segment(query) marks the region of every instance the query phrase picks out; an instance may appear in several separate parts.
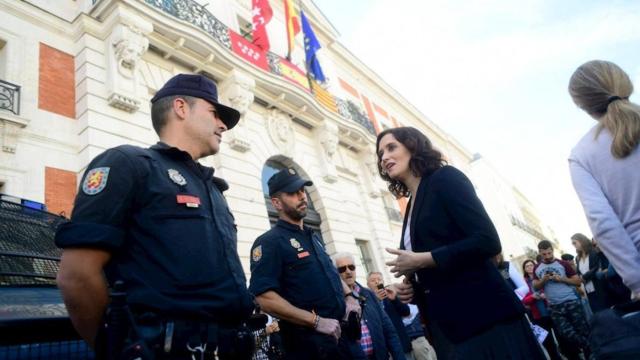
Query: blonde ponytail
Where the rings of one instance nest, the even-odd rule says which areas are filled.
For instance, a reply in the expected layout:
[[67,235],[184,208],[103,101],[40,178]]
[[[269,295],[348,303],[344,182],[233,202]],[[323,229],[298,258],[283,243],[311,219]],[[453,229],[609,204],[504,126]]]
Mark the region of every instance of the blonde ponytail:
[[611,149],[613,156],[617,158],[623,158],[629,155],[640,143],[640,106],[630,102],[628,99],[633,91],[633,86],[627,74],[615,64],[607,61],[595,60],[581,65],[573,74],[569,83],[569,92],[575,104],[600,122],[601,127],[595,136],[598,136],[602,128],[606,128],[611,134],[613,138]]

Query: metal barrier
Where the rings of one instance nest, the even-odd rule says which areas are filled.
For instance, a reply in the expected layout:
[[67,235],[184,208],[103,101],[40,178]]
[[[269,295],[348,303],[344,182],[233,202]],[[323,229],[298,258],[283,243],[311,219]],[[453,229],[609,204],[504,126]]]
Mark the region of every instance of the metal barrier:
[[54,238],[56,228],[67,219],[50,213],[7,201],[0,200],[0,360],[55,359],[94,359],[93,353],[79,337],[71,325],[59,291],[56,287],[55,278],[58,268],[61,251],[55,247]]

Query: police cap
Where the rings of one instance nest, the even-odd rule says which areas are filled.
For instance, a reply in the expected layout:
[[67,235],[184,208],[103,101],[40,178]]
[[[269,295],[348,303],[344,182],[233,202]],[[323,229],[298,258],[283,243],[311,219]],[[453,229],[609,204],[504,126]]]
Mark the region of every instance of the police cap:
[[269,192],[269,196],[273,196],[275,194],[279,192],[284,192],[291,193],[295,192],[304,186],[309,186],[313,185],[312,181],[304,179],[300,177],[295,169],[289,168],[281,170],[269,178],[268,183]]
[[178,95],[190,96],[203,99],[207,101],[215,106],[220,118],[228,129],[232,129],[238,122],[240,118],[240,114],[236,109],[223,105],[218,102],[218,94],[216,84],[211,80],[203,75],[185,74],[179,74],[170,79],[165,84],[155,95],[151,100],[152,103],[164,97]]

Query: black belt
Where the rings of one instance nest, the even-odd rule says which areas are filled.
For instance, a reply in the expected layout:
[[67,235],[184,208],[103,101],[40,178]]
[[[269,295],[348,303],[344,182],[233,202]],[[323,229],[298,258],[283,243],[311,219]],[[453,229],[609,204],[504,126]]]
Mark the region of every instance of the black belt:
[[139,354],[140,344],[144,344],[157,358],[191,358],[200,359],[209,358],[217,353],[219,359],[250,359],[254,350],[254,341],[253,334],[243,325],[231,326],[214,322],[210,322],[176,319],[165,319],[154,313],[135,314],[135,329],[131,328],[128,332],[124,359],[135,359]]

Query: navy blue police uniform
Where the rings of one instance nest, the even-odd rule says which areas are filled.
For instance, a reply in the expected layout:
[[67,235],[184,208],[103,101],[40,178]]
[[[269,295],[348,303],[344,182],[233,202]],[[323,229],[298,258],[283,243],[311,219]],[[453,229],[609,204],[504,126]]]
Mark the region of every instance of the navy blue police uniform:
[[[119,279],[124,283],[127,304],[137,319],[143,322],[159,323],[162,328],[159,338],[146,340],[161,343],[163,356],[174,358],[171,354],[180,354],[194,337],[200,337],[203,343],[220,341],[221,334],[233,334],[250,315],[254,307],[253,298],[247,290],[245,277],[237,252],[236,224],[222,193],[229,188],[224,180],[214,176],[214,169],[204,166],[193,160],[189,153],[160,142],[148,149],[127,145],[109,149],[95,158],[88,166],[77,195],[71,221],[62,225],[56,235],[56,244],[62,248],[94,248],[108,250],[112,256],[104,271],[110,287]],[[165,328],[170,322],[172,334]]]
[[[249,290],[257,296],[269,291],[274,291],[294,306],[301,309],[314,312],[321,317],[341,320],[345,313],[345,300],[340,278],[318,235],[305,225],[302,229],[297,225],[279,219],[273,228],[256,239],[251,249],[251,276]],[[303,327],[281,320],[280,324],[282,341],[286,358],[293,359],[338,358],[342,356],[333,337],[319,333],[312,329]],[[311,182],[300,178],[293,169],[286,169],[279,172],[269,180],[270,196],[280,191],[294,192],[305,186],[313,185]]]

